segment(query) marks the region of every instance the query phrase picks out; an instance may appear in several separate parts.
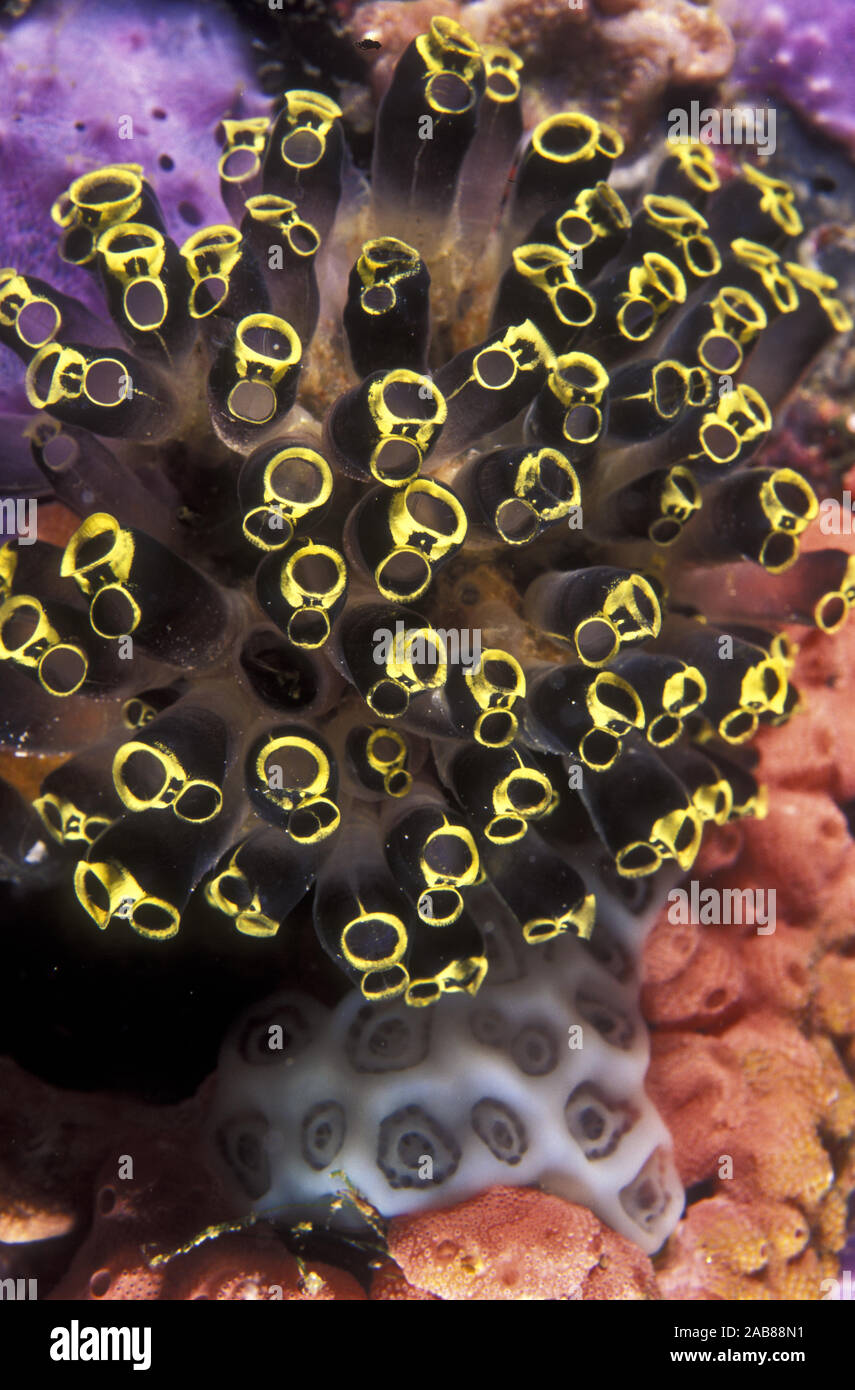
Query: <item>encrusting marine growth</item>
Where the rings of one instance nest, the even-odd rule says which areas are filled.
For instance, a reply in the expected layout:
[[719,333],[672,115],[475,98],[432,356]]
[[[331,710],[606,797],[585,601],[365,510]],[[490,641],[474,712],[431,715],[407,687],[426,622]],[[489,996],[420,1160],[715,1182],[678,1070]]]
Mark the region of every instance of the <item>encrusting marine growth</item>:
[[[639,945],[664,894],[695,862],[705,825],[765,812],[746,746],[761,724],[785,722],[798,708],[786,622],[838,629],[855,599],[853,560],[845,550],[798,551],[818,500],[798,471],[751,465],[780,401],[832,335],[852,326],[832,278],[796,258],[801,222],[790,187],[748,163],[723,187],[708,147],[668,145],[650,191],[629,209],[607,179],[624,146],[617,131],[575,111],[542,120],[522,149],[521,60],[441,16],[403,52],[377,116],[369,197],[351,196],[342,112],[325,94],[288,90],[269,116],[223,120],[219,186],[234,222],[200,228],[176,246],[142,168],[119,163],[83,174],[52,207],[64,259],[97,277],[111,322],[31,276],[0,270],[0,339],[26,363],[25,448],[81,524],[64,548],[18,540],[0,549],[2,743],[20,751],[67,754],[29,807],[6,785],[0,863],[19,884],[64,873],[95,927],[171,951],[191,901],[211,925],[265,943],[288,935],[297,905],[312,891],[316,940],[352,989],[333,1012],[290,990],[253,1009],[224,1048],[213,1145],[245,1199],[264,1207],[314,1203],[332,1193],[340,1169],[384,1215],[459,1198],[498,1182],[533,1182],[585,1204],[651,1251],[679,1219],[680,1197],[665,1130],[642,1091],[647,1042],[635,1002]],[[486,273],[495,277],[488,322],[478,304]]]

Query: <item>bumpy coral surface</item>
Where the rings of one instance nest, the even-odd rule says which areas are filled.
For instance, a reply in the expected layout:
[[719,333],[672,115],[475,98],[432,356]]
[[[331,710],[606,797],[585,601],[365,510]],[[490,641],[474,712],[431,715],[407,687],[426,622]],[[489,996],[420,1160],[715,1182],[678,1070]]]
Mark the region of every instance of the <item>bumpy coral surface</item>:
[[388,1244],[395,1265],[381,1269],[372,1282],[371,1299],[430,1297],[458,1300],[601,1299],[641,1299],[656,1296],[651,1267],[635,1244],[611,1233],[582,1208],[536,1192],[495,1187],[488,1193],[452,1210],[393,1221]]
[[[763,941],[740,925],[672,926],[663,915],[651,934],[645,954],[644,1010],[655,1031],[648,1085],[675,1138],[675,1160],[686,1187],[699,1194],[665,1251],[658,1280],[668,1298],[829,1298],[847,1231],[847,1203],[855,1189],[852,977],[850,963],[855,851],[843,812],[852,802],[851,747],[845,732],[851,713],[852,630],[833,642],[793,629],[801,645],[794,673],[807,709],[802,719],[762,735],[760,772],[770,788],[769,817],[720,834],[694,869],[705,884],[744,886],[760,882],[777,893],[777,931]],[[808,551],[826,543],[817,523],[805,537]],[[806,828],[810,836],[811,854],[802,853]],[[852,552],[851,535],[840,542]]]
[[[10,934],[27,990],[41,979],[31,940],[42,933],[63,960],[48,995],[64,1020],[76,961],[96,959],[105,1015],[125,1009],[131,972],[146,980],[145,1018],[161,1006],[156,1039],[124,1017],[109,1054],[169,1051],[184,1005],[211,990],[217,1027],[278,982],[290,992],[254,1006],[225,1048],[210,1136],[223,1179],[242,1206],[340,1206],[343,1182],[366,1219],[427,1209],[389,1245],[416,1296],[460,1296],[460,1279],[493,1262],[476,1295],[501,1287],[540,1297],[527,1260],[506,1258],[508,1235],[479,1237],[477,1203],[507,1207],[495,1194],[463,1207],[444,1277],[430,1209],[495,1184],[535,1182],[593,1209],[616,1230],[654,1252],[678,1219],[681,1199],[663,1127],[641,1090],[647,1051],[636,1003],[638,951],[661,899],[696,862],[707,826],[726,827],[707,862],[734,865],[744,822],[770,806],[747,747],[762,725],[784,725],[798,710],[789,622],[836,632],[855,600],[852,556],[836,544],[798,551],[819,500],[802,474],[756,459],[791,384],[852,319],[832,277],[811,260],[791,188],[749,163],[723,186],[708,148],[674,144],[627,206],[607,181],[625,146],[618,130],[576,110],[547,117],[524,139],[520,55],[439,15],[403,49],[378,111],[370,180],[350,168],[341,109],[323,92],[287,90],[268,113],[223,112],[218,167],[225,216],[188,234],[181,202],[165,214],[143,164],[120,158],[55,183],[48,199],[63,263],[92,284],[74,299],[28,262],[0,271],[0,339],[21,361],[3,468],[13,495],[31,463],[80,522],[63,546],[27,533],[27,510],[9,508],[0,565],[1,741],[11,753],[46,758],[36,796],[3,782],[0,866],[16,923],[39,903],[37,934]],[[729,1051],[707,1060],[759,1115],[781,1113],[782,1056],[803,1079],[774,1143],[777,1180],[767,1192],[785,1259],[798,1252],[806,1219],[826,1222],[829,1252],[840,1247],[844,1218],[825,1131],[842,1143],[851,1117],[835,1057],[777,1017],[772,1048],[740,1012],[741,997],[803,1009],[810,979],[797,934],[817,887],[812,865],[781,883],[779,935],[707,936],[690,922],[653,934],[645,1006],[660,1030],[698,1030],[730,1028]],[[145,1214],[129,1200],[129,1226],[99,1224],[66,1285],[78,1296],[359,1297],[325,1265],[308,1274],[278,1245],[251,1249],[227,1229],[173,1251],[166,1268],[138,1261]],[[637,1296],[650,1288],[648,1268],[577,1207],[520,1192],[541,1239],[561,1242],[555,1296]],[[758,862],[785,864],[777,824],[820,809],[809,791],[781,788],[756,836]],[[711,1181],[712,1150],[675,1120],[683,1181]],[[847,1035],[850,1016],[830,970],[815,996],[823,1030]],[[89,1083],[104,1064],[77,1006],[71,1053]],[[757,1150],[737,1136],[732,1199],[750,1203]],[[836,873],[847,852],[843,816],[828,805],[823,871]],[[652,1094],[668,1118],[694,1097],[678,1070]],[[211,1067],[212,1038],[193,1036],[190,1075]],[[667,1264],[675,1291],[698,1277]],[[676,1239],[708,1218],[697,1203]],[[472,1055],[465,1087],[455,1073],[461,1051]],[[390,1296],[412,1297],[384,1265]]]

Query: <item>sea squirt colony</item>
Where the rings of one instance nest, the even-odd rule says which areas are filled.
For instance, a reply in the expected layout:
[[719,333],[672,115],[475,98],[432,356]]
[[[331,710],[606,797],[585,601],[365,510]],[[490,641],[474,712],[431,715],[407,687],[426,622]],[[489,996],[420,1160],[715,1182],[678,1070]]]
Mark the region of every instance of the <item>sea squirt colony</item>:
[[[223,120],[219,186],[234,222],[200,228],[177,246],[141,167],[122,163],[84,173],[53,205],[64,258],[99,281],[109,319],[13,268],[0,272],[0,340],[23,360],[30,406],[18,440],[81,523],[64,548],[12,540],[0,552],[1,742],[20,751],[71,754],[45,777],[32,806],[3,784],[2,866],[16,882],[64,874],[93,924],[170,952],[189,908],[264,947],[286,940],[310,891],[316,940],[352,989],[334,1011],[289,990],[243,1018],[224,1048],[212,1146],[244,1201],[270,1206],[316,1202],[332,1192],[340,1168],[384,1214],[472,1193],[496,1181],[536,1182],[586,1204],[651,1250],[678,1220],[681,1199],[664,1128],[643,1093],[647,1038],[636,1005],[638,947],[663,892],[694,864],[705,825],[765,811],[746,748],[760,724],[785,722],[799,707],[785,622],[839,628],[855,599],[851,557],[833,547],[799,557],[799,538],[819,504],[799,472],[754,464],[780,402],[819,351],[852,323],[831,277],[797,258],[801,219],[790,186],[749,164],[722,187],[710,149],[690,142],[665,148],[651,189],[629,209],[607,179],[624,146],[619,133],[576,111],[548,117],[523,141],[520,58],[439,17],[403,53],[377,115],[369,196],[341,198],[352,182],[341,110],[320,92],[286,91],[269,116]],[[487,299],[479,338],[455,352],[454,341],[478,300]],[[335,270],[355,239],[346,284]]]

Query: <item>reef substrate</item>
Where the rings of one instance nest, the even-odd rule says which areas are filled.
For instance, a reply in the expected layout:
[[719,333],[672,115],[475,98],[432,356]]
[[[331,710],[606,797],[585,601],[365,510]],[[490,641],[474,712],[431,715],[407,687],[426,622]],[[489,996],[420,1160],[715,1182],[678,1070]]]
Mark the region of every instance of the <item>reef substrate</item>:
[[[643,942],[667,891],[700,861],[705,830],[723,826],[763,867],[784,861],[779,818],[806,791],[762,784],[750,742],[766,726],[787,726],[801,707],[792,624],[817,629],[811,653],[843,626],[855,597],[852,553],[843,545],[798,546],[820,505],[804,474],[761,457],[787,394],[823,349],[853,325],[834,278],[815,261],[791,187],[753,163],[726,172],[702,144],[670,144],[627,202],[608,181],[625,148],[619,129],[576,110],[547,116],[525,137],[520,56],[439,14],[402,51],[378,109],[370,180],[351,168],[341,110],[325,93],[289,89],[263,114],[229,116],[220,123],[219,192],[231,216],[176,240],[145,169],[122,160],[85,171],[51,201],[64,265],[89,283],[80,299],[27,270],[0,271],[0,340],[20,358],[26,408],[6,420],[5,478],[20,496],[33,465],[78,523],[63,545],[19,535],[0,550],[0,743],[18,758],[46,759],[36,796],[4,781],[0,849],[10,957],[22,983],[6,1024],[16,1056],[66,1086],[118,1086],[164,1101],[194,1089],[230,1024],[200,1142],[236,1217],[285,1211],[333,1234],[394,1217],[388,1248],[415,1289],[454,1298],[469,1274],[477,1296],[648,1296],[653,1275],[628,1241],[654,1255],[680,1220],[682,1182],[710,1183],[711,1151],[693,1152],[684,1077],[667,1040],[678,1026],[728,1028],[723,1069],[748,1068],[762,1044],[738,1001],[777,1008],[775,1057],[742,1082],[744,1104],[777,1113],[781,1056],[806,1076],[791,1124],[812,1187],[760,1192],[793,1216],[781,1249],[800,1255],[807,1220],[825,1223],[813,1278],[841,1245],[848,1156],[822,1148],[828,1087],[844,1082],[827,1045],[803,1040],[793,1020],[813,977],[797,949],[816,886],[810,869],[781,885],[781,932],[768,942],[655,928],[646,959],[645,1011],[659,1030],[652,1090],[675,1135],[679,1162],[643,1087],[649,1040],[638,1007]],[[481,1209],[506,1211],[513,1182],[549,1189],[516,1197],[536,1229],[565,1197],[562,1253],[539,1286],[524,1251],[477,1243]],[[142,1273],[99,1228],[69,1277],[77,1295],[181,1296],[169,1278]],[[235,1296],[244,1235],[222,1231],[211,1259],[188,1252],[197,1296]],[[759,1194],[745,1175],[757,1157],[742,1134],[740,1184],[691,1205],[681,1232]],[[832,976],[816,997],[823,1029],[849,1029]],[[272,1283],[306,1292],[300,1264],[271,1246]],[[461,1237],[439,1274],[434,1207]],[[676,1239],[662,1258],[671,1290],[691,1287]],[[843,1146],[849,1114],[841,1098],[832,1139]],[[358,1198],[343,1212],[341,1165]],[[622,1275],[596,1274],[612,1250]]]

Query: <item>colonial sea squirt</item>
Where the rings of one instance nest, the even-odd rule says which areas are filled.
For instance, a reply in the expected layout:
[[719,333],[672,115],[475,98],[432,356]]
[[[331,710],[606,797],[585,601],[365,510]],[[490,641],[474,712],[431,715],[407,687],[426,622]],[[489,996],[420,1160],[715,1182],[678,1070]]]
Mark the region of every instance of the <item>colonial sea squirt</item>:
[[[458,24],[440,17],[404,52],[378,114],[369,191],[354,197],[340,109],[320,92],[287,91],[268,116],[224,120],[218,174],[232,219],[173,242],[145,171],[125,163],[84,173],[53,206],[64,258],[98,278],[109,320],[12,267],[0,273],[0,339],[25,362],[29,416],[19,437],[80,525],[64,548],[10,541],[0,553],[3,740],[9,747],[70,756],[48,773],[31,807],[4,786],[3,866],[24,891],[33,876],[63,875],[94,926],[150,952],[179,952],[190,919],[258,947],[294,947],[299,971],[275,958],[281,992],[244,1015],[224,1047],[210,1149],[239,1201],[263,1210],[322,1206],[346,1176],[382,1214],[453,1201],[497,1182],[537,1183],[583,1204],[651,1251],[668,1236],[682,1205],[666,1130],[645,1096],[646,1034],[636,1004],[638,948],[665,892],[694,864],[705,824],[764,812],[746,748],[760,724],[787,720],[798,705],[785,622],[838,628],[855,596],[849,556],[834,548],[799,557],[798,536],[818,511],[812,488],[795,470],[753,464],[779,402],[822,346],[851,323],[831,278],[796,258],[801,221],[789,187],[749,164],[722,188],[709,149],[668,146],[650,191],[628,208],[607,178],[623,147],[619,134],[579,112],[549,117],[521,144],[520,61],[509,49],[478,46]],[[336,1006],[293,990],[327,962],[339,969]]]

